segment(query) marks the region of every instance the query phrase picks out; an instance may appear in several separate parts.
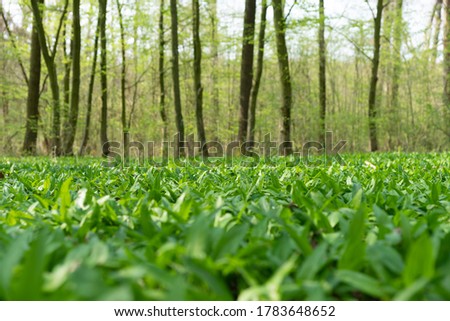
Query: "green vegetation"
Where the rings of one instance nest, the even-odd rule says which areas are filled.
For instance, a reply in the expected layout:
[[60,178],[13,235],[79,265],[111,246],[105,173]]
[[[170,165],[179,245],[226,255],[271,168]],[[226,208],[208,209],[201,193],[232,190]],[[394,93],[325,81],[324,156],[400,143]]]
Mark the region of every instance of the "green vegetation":
[[96,159],[3,159],[0,163],[0,241],[0,300],[226,300],[237,299],[300,300],[361,300],[370,299],[393,300],[450,300],[450,153],[439,154],[381,154],[344,156],[346,163],[286,166],[284,159],[277,159],[275,165],[263,164],[244,166],[243,159],[208,166],[199,164],[180,166],[171,163],[166,167],[138,166],[106,168]]

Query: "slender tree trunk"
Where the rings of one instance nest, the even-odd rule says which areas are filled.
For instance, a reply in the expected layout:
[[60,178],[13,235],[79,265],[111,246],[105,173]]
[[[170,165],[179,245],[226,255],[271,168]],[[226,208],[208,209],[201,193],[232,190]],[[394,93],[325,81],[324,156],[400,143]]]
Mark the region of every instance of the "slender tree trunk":
[[79,152],[81,156],[85,154],[87,145],[89,140],[92,108],[93,94],[94,90],[96,69],[97,64],[98,48],[99,37],[101,21],[101,15],[99,10],[99,12],[97,24],[94,41],[93,58],[89,83],[88,90],[87,106],[85,123],[85,127],[82,141]]
[[3,89],[2,94],[3,98],[2,105],[3,126],[2,135],[3,133],[3,152],[6,154],[10,153],[11,149],[11,145],[10,138],[6,135],[7,131],[9,120],[8,122],[9,114],[9,100],[7,96],[7,92]]
[[25,137],[23,147],[23,153],[29,155],[35,155],[37,150],[38,123],[39,121],[39,102],[40,88],[41,66],[41,53],[38,34],[36,24],[34,21],[33,24],[31,38],[30,68],[28,88],[27,105],[26,128]]
[[109,148],[110,146],[107,135],[108,107],[108,95],[107,72],[107,50],[106,46],[107,42],[106,35],[106,24],[107,4],[107,0],[99,0],[100,20],[100,65],[101,75],[100,79],[101,83],[101,99],[102,103],[101,112],[101,118],[100,139],[102,147],[102,156],[109,156]]
[[202,155],[207,156],[206,136],[205,132],[203,116],[203,88],[201,79],[202,75],[202,71],[201,67],[202,61],[202,52],[200,34],[200,11],[199,0],[192,0],[193,22],[193,33],[194,55],[194,91],[195,99],[196,121],[197,126],[198,138],[200,140],[201,146]]
[[377,9],[376,16],[374,22],[374,52],[372,60],[372,66],[370,86],[369,97],[369,113],[368,111],[369,119],[369,127],[370,147],[372,152],[378,151],[379,147],[378,145],[377,126],[377,115],[378,113],[376,104],[377,96],[377,91],[378,73],[380,61],[381,37],[382,14],[383,10],[383,0],[378,0],[377,5]]
[[247,139],[248,120],[250,97],[252,88],[253,74],[254,45],[255,27],[256,5],[256,0],[246,0],[244,18],[244,20],[242,54],[241,66],[240,87],[240,106],[239,123],[238,140],[241,144]]
[[326,97],[327,92],[326,87],[326,54],[325,31],[325,15],[324,0],[320,0],[319,3],[319,41],[319,89],[320,111],[320,131],[319,140],[321,143],[325,143],[326,121],[326,106],[327,102]]
[[249,112],[248,131],[248,135],[247,140],[252,146],[255,139],[256,110],[259,91],[263,72],[264,57],[265,45],[266,40],[265,37],[267,10],[268,9],[267,0],[262,0],[261,8],[260,27],[258,39],[258,46],[257,63],[254,82],[251,93],[250,107]]
[[[164,0],[160,0],[160,6],[159,29],[159,75],[160,97],[159,102],[160,114],[163,124],[163,141],[166,142],[168,141],[168,122],[165,101],[166,94],[165,81],[165,37],[164,20],[165,2]],[[163,155],[166,155],[166,143],[164,145]]]
[[436,63],[438,54],[439,39],[441,29],[442,21],[442,16],[443,0],[438,0],[436,1],[435,10],[435,27],[433,43],[432,56],[432,63]]
[[445,0],[445,7],[446,21],[444,39],[444,120],[445,132],[447,135],[448,141],[450,141],[450,130],[448,125],[450,122],[450,0]]
[[79,107],[80,83],[80,66],[81,44],[80,8],[80,0],[73,0],[73,24],[72,31],[73,35],[72,50],[72,85],[70,106],[66,139],[64,149],[64,155],[73,155],[73,147],[75,139],[78,121]]
[[116,1],[119,15],[120,36],[121,44],[121,56],[122,60],[121,79],[121,103],[122,107],[121,112],[121,116],[123,136],[123,145],[124,157],[126,161],[129,157],[129,129],[127,125],[126,108],[126,48],[124,28],[123,21],[122,11],[122,7],[119,0]]
[[288,155],[292,153],[292,144],[290,135],[291,123],[292,93],[292,87],[289,63],[289,59],[285,36],[286,28],[286,24],[283,12],[283,5],[282,0],[273,0],[274,16],[274,21],[276,32],[276,40],[278,61],[280,73],[280,78],[282,90],[282,102],[281,113],[282,119],[281,138],[284,149],[284,154]]
[[[48,70],[48,75],[52,94],[53,106],[53,113],[51,141],[51,149],[56,156],[61,155],[61,149],[60,132],[61,128],[60,119],[60,97],[59,88],[56,65],[54,59],[54,55],[51,55],[46,42],[46,35],[43,24],[39,4],[40,4],[39,0],[31,0],[31,3],[40,45],[43,57]],[[57,41],[55,41],[55,49],[56,47]]]
[[[172,45],[172,73],[173,83],[174,97],[175,111],[176,123],[178,138],[178,142],[184,142],[184,124],[182,112],[181,95],[179,75],[179,60],[178,37],[178,19],[177,4],[177,0],[170,0],[171,23]],[[181,143],[175,146],[175,157],[179,157],[182,153],[181,148],[183,147]]]
[[62,141],[64,148],[64,154],[65,152],[65,143],[67,139],[69,124],[70,95],[70,85],[71,63],[71,50],[68,50],[67,45],[67,40],[69,40],[70,48],[72,48],[73,41],[71,35],[67,33],[68,19],[64,24],[62,35],[62,42],[64,59],[63,60],[64,69],[63,88],[63,103],[61,113],[63,125],[62,136]]
[[[139,24],[135,14],[135,18],[133,22],[133,37],[135,40],[133,43],[133,52],[134,74],[134,80],[132,100],[131,108],[127,122],[128,129],[130,130],[134,112],[138,101],[139,85],[139,68],[138,61],[139,63],[138,41],[139,37],[138,30],[138,24]],[[135,0],[134,6],[135,12],[140,12],[140,5],[139,0]],[[127,144],[129,145],[129,135]]]
[[403,0],[397,0],[396,4],[395,15],[395,19],[393,29],[393,51],[394,55],[393,60],[392,81],[391,104],[390,134],[390,137],[395,137],[396,142],[395,145],[398,145],[400,138],[400,131],[399,127],[401,122],[399,115],[400,105],[399,93],[400,85],[400,77],[402,66],[402,58],[401,54],[402,44],[403,6]]
[[212,61],[211,79],[212,95],[211,106],[213,107],[214,115],[214,132],[216,142],[219,138],[220,118],[220,106],[219,83],[218,79],[219,61],[219,49],[218,28],[217,5],[217,0],[210,0],[211,14],[211,57],[212,55],[211,63]]

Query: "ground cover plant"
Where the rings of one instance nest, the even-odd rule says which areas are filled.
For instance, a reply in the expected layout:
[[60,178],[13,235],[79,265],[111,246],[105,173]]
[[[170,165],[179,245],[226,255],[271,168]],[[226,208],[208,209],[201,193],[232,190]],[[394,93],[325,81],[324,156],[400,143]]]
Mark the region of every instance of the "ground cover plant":
[[170,163],[163,167],[131,165],[127,167],[106,167],[97,159],[56,159],[40,158],[0,159],[0,300],[343,300],[450,300],[450,154],[406,154],[344,155],[345,163],[324,162],[289,164],[282,157],[271,164],[261,162],[250,166],[241,159],[213,164],[189,163],[183,165]]

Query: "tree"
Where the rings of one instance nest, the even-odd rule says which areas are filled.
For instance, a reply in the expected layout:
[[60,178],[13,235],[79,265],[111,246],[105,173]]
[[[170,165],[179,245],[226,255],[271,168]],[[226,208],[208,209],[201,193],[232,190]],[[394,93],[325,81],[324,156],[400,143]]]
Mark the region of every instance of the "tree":
[[379,148],[378,144],[377,129],[377,115],[378,113],[376,104],[377,96],[377,91],[378,73],[380,61],[381,37],[382,14],[384,7],[383,0],[377,0],[377,8],[376,15],[374,18],[374,51],[372,60],[371,77],[369,93],[369,105],[368,103],[369,111],[368,113],[369,117],[369,129],[370,147],[372,152],[377,151]]
[[98,51],[98,47],[100,28],[102,20],[100,9],[99,11],[97,25],[95,33],[93,54],[90,78],[88,88],[88,93],[86,113],[85,127],[81,145],[79,151],[79,155],[83,155],[85,153],[86,149],[89,139],[92,108],[93,94],[94,93],[95,77],[97,62]]
[[203,99],[202,72],[201,66],[202,62],[202,52],[200,34],[200,13],[199,0],[192,0],[193,24],[193,35],[194,57],[194,89],[195,101],[196,121],[197,127],[198,137],[200,141],[202,154],[207,157],[206,135],[205,132],[203,116]]
[[257,63],[254,82],[251,93],[250,107],[249,111],[248,132],[248,136],[247,140],[251,145],[255,138],[256,111],[258,95],[260,87],[263,70],[264,58],[265,44],[266,40],[265,37],[267,9],[268,9],[267,0],[262,0],[261,8],[260,27],[258,38],[258,46]]
[[326,93],[327,95],[326,86],[326,54],[325,31],[325,15],[324,0],[319,0],[319,41],[319,89],[320,111],[320,130],[319,141],[323,143],[325,142],[326,120]]
[[51,149],[57,157],[61,154],[60,127],[60,99],[59,88],[55,58],[59,35],[67,9],[68,2],[67,0],[62,14],[57,33],[54,45],[53,52],[50,52],[46,39],[46,35],[42,19],[40,7],[42,3],[40,4],[39,0],[31,0],[32,9],[34,17],[41,50],[45,63],[47,67],[52,95],[53,114],[51,142]]
[[129,127],[127,126],[126,107],[126,48],[124,26],[123,21],[122,10],[122,6],[118,0],[116,1],[119,17],[120,34],[121,50],[122,65],[121,74],[121,104],[122,108],[121,113],[122,128],[123,134],[123,142],[124,158],[127,160],[129,157]]
[[211,76],[211,86],[212,90],[211,101],[211,106],[213,107],[214,115],[214,124],[215,140],[219,139],[220,108],[219,81],[219,49],[218,28],[217,5],[217,0],[210,0],[210,10],[211,32],[211,61],[212,65]]
[[403,0],[396,0],[395,6],[394,17],[395,18],[394,22],[392,39],[392,43],[394,55],[393,59],[392,76],[391,106],[389,125],[390,148],[394,147],[393,137],[397,137],[397,145],[400,133],[398,129],[400,122],[399,116],[400,102],[399,98],[400,80],[402,65],[402,56],[401,52],[402,48],[402,32],[403,18],[402,14],[403,10]]
[[238,140],[241,144],[247,139],[248,118],[250,99],[253,77],[254,42],[255,28],[256,4],[256,0],[246,0],[244,17],[243,38],[240,83],[240,106],[239,123]]
[[274,16],[274,20],[276,35],[276,42],[278,62],[280,74],[280,78],[282,93],[282,105],[281,109],[282,125],[280,135],[284,149],[284,153],[288,155],[292,153],[292,144],[290,136],[291,122],[292,94],[292,87],[289,63],[289,59],[285,36],[286,28],[286,23],[283,11],[283,5],[282,0],[273,0]]
[[[164,22],[164,16],[165,4],[164,0],[160,0],[159,25],[159,86],[160,91],[159,108],[160,114],[163,124],[163,140],[166,141],[168,140],[168,124],[165,100],[166,95],[165,80],[165,40],[164,33],[165,35]],[[164,155],[166,154],[166,150],[164,150]]]
[[[37,30],[36,23],[34,19],[31,34],[30,69],[28,87],[27,105],[26,124],[26,129],[23,147],[23,153],[29,155],[35,155],[37,148],[38,125],[39,119],[39,103],[40,89],[41,67],[41,52]],[[41,5],[44,1],[40,1]]]
[[436,2],[433,13],[436,15],[434,37],[433,41],[432,60],[433,63],[436,63],[438,53],[439,37],[441,29],[442,21],[442,16],[443,0],[436,0]]
[[80,0],[72,0],[73,6],[73,24],[72,31],[73,35],[72,50],[72,73],[71,98],[67,130],[67,135],[65,135],[66,140],[64,143],[64,155],[73,155],[73,146],[75,138],[78,120],[80,88],[80,65],[81,43],[80,9]]
[[445,8],[446,20],[444,40],[444,114],[445,122],[447,123],[446,130],[443,130],[447,136],[448,140],[450,140],[450,130],[448,127],[450,120],[450,0],[445,0]]
[[[63,89],[63,103],[61,112],[61,116],[63,123],[62,137],[62,141],[64,146],[67,139],[69,124],[70,95],[71,56],[70,48],[72,47],[73,43],[71,34],[67,32],[69,22],[67,18],[63,28],[62,34],[63,64],[64,68]],[[71,43],[68,50],[67,46],[67,42]]]
[[108,109],[108,94],[107,71],[107,51],[106,44],[107,46],[106,31],[106,24],[107,4],[107,0],[99,0],[100,29],[100,65],[101,75],[100,79],[101,85],[101,99],[102,103],[101,110],[101,118],[100,139],[102,147],[102,156],[109,156],[109,151],[110,145],[108,140],[107,131]]
[[180,156],[181,148],[183,147],[181,142],[184,142],[184,124],[182,112],[181,95],[179,75],[179,54],[178,25],[178,19],[177,4],[177,0],[170,0],[171,24],[172,46],[172,70],[173,86],[174,96],[175,112],[177,132],[178,139],[175,148],[175,156],[178,157]]

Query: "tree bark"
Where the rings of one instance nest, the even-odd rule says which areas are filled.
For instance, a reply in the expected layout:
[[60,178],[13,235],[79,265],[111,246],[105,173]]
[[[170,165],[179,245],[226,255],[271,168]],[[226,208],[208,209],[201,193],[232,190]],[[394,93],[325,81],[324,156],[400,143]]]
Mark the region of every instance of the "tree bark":
[[260,27],[258,38],[258,46],[257,63],[254,82],[251,93],[250,107],[249,112],[248,131],[248,135],[247,140],[252,146],[255,139],[256,110],[259,91],[263,72],[264,61],[265,41],[266,43],[265,34],[267,21],[267,8],[268,10],[267,0],[262,0],[261,8]]
[[374,20],[374,52],[372,60],[372,65],[370,86],[369,97],[368,109],[369,123],[369,128],[370,148],[372,152],[378,151],[379,147],[378,145],[377,126],[377,114],[378,114],[376,102],[377,98],[377,91],[378,73],[380,61],[381,37],[382,14],[383,10],[383,0],[378,0],[377,5],[377,9],[376,16]]
[[[400,83],[400,77],[402,66],[402,58],[401,54],[402,44],[403,7],[403,0],[397,0],[396,3],[393,31],[393,38],[392,40],[394,57],[393,58],[392,81],[391,103],[390,132],[390,148],[397,146],[400,140],[400,131],[399,127],[401,121],[399,117],[400,103],[399,97]],[[392,138],[395,137],[395,144]]]
[[195,101],[196,119],[198,138],[200,141],[201,147],[200,145],[201,151],[203,156],[207,156],[206,136],[205,132],[203,116],[203,99],[202,72],[201,66],[202,62],[202,52],[200,34],[200,11],[199,0],[192,0],[193,22],[193,35],[194,57],[194,89]]
[[72,73],[71,98],[67,131],[66,140],[64,148],[64,155],[73,155],[73,146],[75,139],[78,121],[79,107],[80,83],[80,66],[81,44],[80,8],[80,0],[73,0],[73,25],[72,29],[73,35],[72,50]]
[[282,125],[280,136],[284,149],[284,154],[288,155],[292,153],[292,144],[290,135],[291,123],[292,93],[292,87],[289,63],[289,59],[285,36],[286,28],[286,24],[283,12],[283,7],[282,0],[273,0],[274,16],[274,21],[276,32],[276,41],[278,61],[280,73],[280,78],[282,90],[282,105],[281,109]]
[[256,5],[256,0],[246,0],[244,18],[243,39],[241,65],[240,88],[240,106],[239,123],[238,140],[241,144],[244,143],[247,137],[248,121],[250,98],[252,88],[253,74],[254,45],[255,27]]
[[[184,142],[184,124],[182,112],[181,93],[180,87],[179,72],[179,52],[178,45],[179,47],[178,35],[178,19],[177,4],[177,0],[170,0],[171,24],[172,46],[172,73],[173,83],[174,99],[175,111],[176,123],[178,138],[178,142]],[[179,157],[182,153],[181,148],[183,147],[181,143],[177,143],[175,147],[175,157]]]
[[[165,79],[165,37],[164,20],[165,2],[164,0],[160,0],[160,6],[159,29],[159,83],[160,91],[159,108],[160,114],[163,124],[163,141],[166,142],[168,141],[168,124],[166,108],[165,100],[166,96]],[[163,155],[166,155],[167,150],[163,150]],[[164,148],[166,148],[166,144],[164,144]]]
[[[46,35],[43,24],[42,19],[39,0],[31,0],[32,9],[34,17],[40,45],[42,54],[47,67],[53,103],[53,115],[51,135],[51,151],[57,156],[61,155],[61,149],[60,132],[61,128],[60,119],[60,97],[59,88],[56,65],[54,59],[56,50],[51,55],[46,40]],[[55,48],[56,48],[57,40],[55,42]]]
[[[39,123],[39,104],[40,88],[41,66],[41,53],[39,41],[39,38],[35,21],[33,23],[31,38],[30,68],[28,87],[27,105],[26,128],[23,149],[23,153],[27,155],[35,155],[37,151],[38,121]],[[44,3],[41,0],[40,3]]]
[[325,143],[326,121],[326,106],[327,102],[326,97],[327,92],[326,89],[326,54],[325,31],[325,15],[324,0],[319,0],[319,34],[318,38],[319,46],[319,89],[320,111],[320,131],[319,140],[321,143]]
[[436,63],[438,54],[439,39],[441,29],[442,21],[442,14],[443,0],[438,0],[436,1],[435,10],[436,17],[435,22],[435,27],[433,43],[432,56],[432,64]]
[[121,104],[122,108],[121,111],[121,115],[123,138],[123,145],[124,157],[126,161],[129,157],[129,129],[127,125],[126,108],[126,48],[124,27],[123,20],[122,11],[122,7],[119,0],[116,1],[119,17],[121,49],[122,66],[121,73]]
[[215,138],[216,142],[219,138],[220,118],[220,105],[219,82],[218,78],[219,61],[218,28],[217,5],[217,0],[210,0],[211,14],[211,53],[212,59],[211,82],[212,92],[211,105],[214,111],[214,128]]
[[88,89],[88,93],[86,114],[84,134],[83,137],[79,152],[79,155],[82,156],[85,154],[87,145],[89,140],[92,108],[93,95],[95,82],[95,77],[97,62],[98,52],[99,32],[100,34],[101,17],[100,10],[99,12],[97,24],[94,41],[93,58],[91,69],[90,79]]
[[64,55],[63,62],[64,67],[63,90],[63,103],[62,107],[61,116],[63,124],[62,137],[62,141],[65,149],[65,143],[67,139],[69,124],[70,95],[70,85],[71,63],[71,53],[67,46],[67,39],[69,41],[71,49],[73,42],[71,35],[67,35],[67,29],[68,21],[65,21],[63,29],[62,36],[63,42],[62,40],[63,54]]
[[445,7],[446,21],[444,39],[444,119],[445,129],[444,129],[449,142],[450,140],[450,130],[448,125],[450,122],[450,0],[445,0]]
[[109,155],[109,149],[110,145],[108,140],[107,131],[108,109],[108,95],[107,72],[107,50],[106,46],[107,42],[106,35],[106,24],[107,4],[107,0],[99,0],[100,20],[100,65],[101,75],[100,79],[101,83],[101,99],[102,103],[101,110],[101,117],[100,140],[102,148],[102,155],[105,157]]

